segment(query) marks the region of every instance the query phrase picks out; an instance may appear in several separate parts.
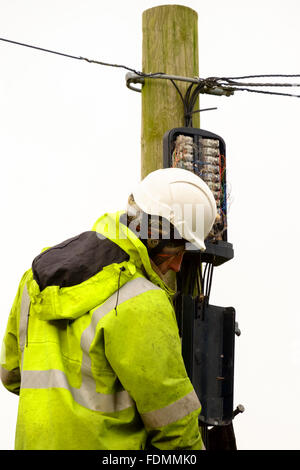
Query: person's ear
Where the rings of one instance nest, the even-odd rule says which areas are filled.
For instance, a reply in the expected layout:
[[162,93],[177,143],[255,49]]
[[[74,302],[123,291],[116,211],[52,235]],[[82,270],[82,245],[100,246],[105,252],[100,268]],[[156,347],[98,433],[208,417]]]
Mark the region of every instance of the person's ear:
[[149,249],[153,249],[156,248],[159,243],[159,240],[155,239],[147,239],[147,246]]

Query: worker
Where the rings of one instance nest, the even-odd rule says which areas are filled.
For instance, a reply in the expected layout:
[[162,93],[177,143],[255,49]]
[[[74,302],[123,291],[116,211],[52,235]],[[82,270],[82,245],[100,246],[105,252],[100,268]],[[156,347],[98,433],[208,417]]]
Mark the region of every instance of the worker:
[[[23,275],[8,321],[1,352],[1,378],[6,389],[20,396],[14,449],[47,450],[140,450],[147,449],[174,450],[178,449],[199,450],[203,448],[198,422],[201,405],[186,372],[181,352],[181,344],[172,299],[174,292],[163,279],[169,270],[178,271],[186,248],[205,249],[204,239],[210,231],[216,216],[216,204],[210,189],[198,176],[187,170],[171,168],[154,171],[139,183],[129,199],[128,209],[114,214],[106,214],[98,219],[92,229],[44,250],[34,258],[31,268]],[[195,219],[197,206],[201,208],[201,227],[195,232],[191,224]],[[190,205],[191,211],[179,211],[186,205]]]

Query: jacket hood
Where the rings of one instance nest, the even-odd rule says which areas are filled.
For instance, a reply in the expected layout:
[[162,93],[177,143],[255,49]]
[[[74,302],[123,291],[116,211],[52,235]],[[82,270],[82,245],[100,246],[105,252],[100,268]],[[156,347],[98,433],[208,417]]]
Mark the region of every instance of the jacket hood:
[[105,214],[96,221],[92,230],[81,234],[45,250],[33,260],[31,272],[27,282],[27,287],[31,302],[31,315],[35,315],[42,320],[75,320],[101,304],[107,299],[119,288],[134,277],[144,275],[152,282],[164,290],[170,298],[174,293],[152,268],[146,247],[127,226],[120,223],[120,215],[124,212],[118,212],[114,214]]
[[114,213],[109,213],[105,214],[96,221],[92,229],[101,234],[112,241],[129,254],[131,262],[143,272],[149,280],[164,290],[170,296],[174,295],[174,291],[166,282],[163,275],[158,273],[158,269],[154,267],[149,257],[146,246],[142,242],[126,225],[121,222],[120,217],[126,212],[122,211]]

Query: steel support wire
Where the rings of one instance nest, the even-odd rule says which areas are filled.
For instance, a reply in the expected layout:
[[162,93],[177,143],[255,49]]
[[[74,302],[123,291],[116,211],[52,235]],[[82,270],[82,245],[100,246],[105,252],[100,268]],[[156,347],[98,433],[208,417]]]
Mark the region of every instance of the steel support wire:
[[125,69],[130,72],[126,76],[126,85],[130,88],[135,91],[141,92],[141,89],[131,86],[131,82],[143,84],[145,78],[154,79],[164,79],[188,82],[197,86],[191,94],[192,85],[185,99],[189,100],[189,108],[185,114],[187,120],[191,123],[191,114],[201,110],[194,111],[193,108],[199,93],[211,94],[220,96],[224,95],[229,96],[233,95],[235,91],[245,91],[257,93],[295,97],[299,98],[300,96],[295,94],[254,89],[258,87],[299,87],[300,84],[294,83],[274,83],[270,82],[266,83],[248,83],[237,81],[242,80],[256,78],[299,78],[300,74],[269,74],[251,75],[235,77],[209,77],[204,79],[197,77],[186,77],[173,75],[169,75],[163,72],[147,73],[141,72],[125,65],[109,63],[80,56],[77,56],[56,51],[5,38],[0,38],[0,41],[9,43],[20,46],[38,50],[44,52],[54,54],[65,57],[105,66],[121,68]]

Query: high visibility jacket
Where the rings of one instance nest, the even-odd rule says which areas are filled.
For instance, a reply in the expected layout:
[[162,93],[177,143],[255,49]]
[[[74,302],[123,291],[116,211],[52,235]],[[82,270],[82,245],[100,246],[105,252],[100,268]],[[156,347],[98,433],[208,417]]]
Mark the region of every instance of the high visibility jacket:
[[31,267],[23,276],[10,314],[1,352],[1,379],[6,388],[20,396],[15,441],[15,449],[61,449],[140,450],[149,446],[161,449],[202,449],[202,443],[198,426],[198,418],[201,406],[186,372],[181,353],[181,344],[171,298],[173,293],[151,267],[147,251],[143,244],[119,219],[121,213],[103,215],[96,223],[91,231],[85,232],[53,247],[43,250],[34,260]]

